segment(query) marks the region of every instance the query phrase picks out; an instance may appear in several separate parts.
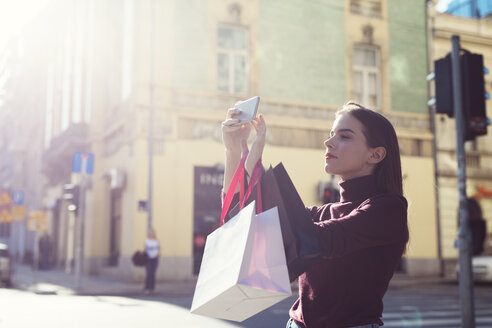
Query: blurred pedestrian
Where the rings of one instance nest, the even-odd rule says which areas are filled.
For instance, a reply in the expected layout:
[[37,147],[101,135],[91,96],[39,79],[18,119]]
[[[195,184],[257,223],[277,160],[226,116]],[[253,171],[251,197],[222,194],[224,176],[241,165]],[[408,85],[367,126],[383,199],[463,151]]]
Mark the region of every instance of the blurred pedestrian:
[[41,270],[45,270],[49,269],[51,252],[51,239],[49,235],[45,232],[44,232],[42,236],[40,238],[38,243],[40,255],[40,262],[41,262],[39,267]]
[[[299,277],[299,297],[290,310],[287,328],[374,327],[382,326],[383,298],[391,278],[400,261],[409,239],[407,221],[407,202],[403,195],[401,166],[398,142],[394,128],[388,120],[380,114],[353,102],[348,102],[335,114],[335,121],[325,145],[324,169],[326,173],[338,175],[341,198],[339,202],[306,208],[324,245],[324,257]],[[222,127],[223,140],[226,148],[226,160],[224,176],[224,191],[228,188],[250,131],[249,123],[237,127],[238,120],[233,117],[240,112],[236,109],[230,109]],[[261,155],[265,141],[266,125],[261,113],[252,123],[257,134],[246,161],[246,170],[250,172]]]
[[149,294],[155,291],[155,279],[156,271],[158,264],[160,253],[160,246],[159,242],[156,237],[155,231],[151,228],[145,241],[145,246],[144,248],[147,255],[148,259],[146,266],[146,275],[144,291],[145,294]]
[[472,255],[475,256],[482,254],[484,251],[484,246],[486,238],[487,231],[487,227],[486,222],[483,217],[481,206],[476,198],[467,198],[467,202],[469,215],[469,227],[471,232],[472,242]]

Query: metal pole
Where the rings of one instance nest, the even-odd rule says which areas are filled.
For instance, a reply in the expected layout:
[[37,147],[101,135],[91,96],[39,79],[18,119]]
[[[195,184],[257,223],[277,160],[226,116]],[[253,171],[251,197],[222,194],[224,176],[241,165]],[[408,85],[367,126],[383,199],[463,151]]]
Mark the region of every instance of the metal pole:
[[459,256],[459,289],[463,328],[475,328],[474,309],[474,302],[471,259],[471,234],[468,221],[468,210],[466,192],[466,166],[464,144],[464,129],[461,76],[460,53],[460,38],[456,35],[451,36],[452,44],[452,73],[453,91],[454,113],[456,124],[456,135],[458,174],[459,210],[459,229],[458,234]]
[[39,241],[39,234],[38,230],[39,228],[39,224],[37,220],[35,222],[35,227],[34,236],[35,234],[34,242],[33,271],[32,283],[33,285],[37,284],[38,262],[39,264],[39,249],[38,245]]
[[434,181],[435,185],[434,190],[434,194],[436,202],[436,215],[437,245],[437,249],[439,265],[439,273],[440,277],[444,277],[445,274],[444,263],[442,255],[442,231],[440,217],[440,210],[439,187],[439,179],[440,175],[438,163],[438,158],[437,154],[438,148],[437,142],[435,110],[430,108],[429,112],[430,120],[430,125],[433,137],[433,146],[434,150],[433,154],[434,166]]
[[153,191],[153,132],[154,110],[154,88],[155,84],[154,77],[154,60],[155,18],[155,0],[152,0],[151,11],[151,19],[150,23],[151,27],[150,40],[150,88],[149,93],[150,101],[149,116],[148,127],[149,131],[148,138],[148,191],[147,208],[148,216],[147,229],[149,232],[152,227],[152,223]]
[[66,214],[67,224],[66,230],[67,236],[66,245],[65,268],[65,273],[72,273],[74,269],[73,265],[74,261],[74,246],[75,244],[74,239],[76,223],[75,212],[70,211]]
[[[440,215],[439,185],[439,179],[440,175],[438,161],[438,150],[436,128],[436,114],[433,106],[429,106],[429,118],[430,126],[433,137],[433,145],[434,153],[433,151],[434,169],[434,184],[435,182],[434,192],[436,204],[436,219],[437,241],[437,249],[439,265],[439,273],[440,277],[444,277],[445,272],[444,267],[444,262],[442,256],[442,237]],[[429,12],[429,8],[427,5],[425,17],[427,17],[426,22],[427,44],[426,42],[427,58],[427,65],[428,71],[431,71],[430,67],[433,65],[433,55],[432,48],[430,43],[432,39],[432,33],[429,26],[433,26],[433,22],[429,22],[434,19],[434,10],[432,16]],[[432,90],[428,82],[428,93],[431,94]],[[435,94],[433,94],[434,98]]]
[[83,164],[80,183],[79,189],[79,193],[78,208],[77,207],[78,214],[76,218],[76,250],[75,273],[75,288],[78,289],[80,288],[80,277],[82,269],[83,253],[83,230],[84,210],[85,206],[84,205],[85,184],[85,168]]

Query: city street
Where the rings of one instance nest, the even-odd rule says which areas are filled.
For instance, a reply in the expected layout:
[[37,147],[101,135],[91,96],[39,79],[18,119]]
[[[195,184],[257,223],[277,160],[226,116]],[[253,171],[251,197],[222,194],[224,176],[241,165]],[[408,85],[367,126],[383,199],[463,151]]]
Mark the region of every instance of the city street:
[[[38,272],[36,288],[31,285],[32,279],[31,273],[26,266],[18,268],[13,289],[0,288],[0,328],[35,327],[85,327],[113,327],[126,328],[142,326],[147,327],[206,327],[283,328],[287,319],[288,310],[295,299],[295,295],[271,308],[241,323],[229,322],[190,314],[189,310],[192,300],[193,282],[186,284],[159,283],[156,295],[145,296],[140,293],[140,285],[135,283],[126,284],[108,281],[101,277],[84,277],[83,283],[89,288],[83,295],[79,295],[69,288],[72,276],[56,270]],[[434,327],[449,328],[460,327],[460,313],[457,284],[452,282],[426,281],[412,281],[399,276],[392,284],[385,298],[384,327]],[[482,284],[475,287],[475,303],[477,327],[492,327],[492,284]],[[58,286],[54,280],[61,281]],[[95,292],[99,288],[101,293]]]
[[[390,289],[384,299],[385,310],[383,315],[384,327],[389,328],[405,327],[410,328],[428,327],[437,328],[461,328],[461,323],[458,292],[458,285],[453,283],[441,283],[429,285],[416,285]],[[294,299],[292,298],[240,324],[240,327],[254,328],[263,327],[283,327],[287,312]],[[492,284],[475,286],[475,297],[476,327],[492,327]]]
[[0,328],[49,327],[53,328],[62,327],[80,328],[99,327],[199,327],[215,327],[219,328],[234,327],[233,325],[213,319],[190,315],[187,308],[172,303],[187,303],[183,300],[167,300],[151,298],[144,299],[128,297],[108,296],[41,295],[26,291],[0,289]]
[[[384,299],[385,308],[383,318],[385,323],[384,327],[390,328],[395,327],[424,327],[457,328],[461,327],[460,309],[457,283],[443,283],[439,284],[414,286],[410,288],[391,290],[387,293]],[[475,301],[476,327],[492,327],[492,285],[482,285],[475,286]]]
[[[458,327],[469,328],[471,319],[476,318],[476,327],[492,327],[492,74],[492,0],[318,0],[304,1],[194,0],[0,0],[0,103],[0,328],[70,328],[115,327],[284,328],[299,291],[295,281],[287,299],[239,323],[189,313],[198,279],[211,283],[211,291],[225,296],[205,308],[197,292],[194,309],[220,316],[219,306],[239,316],[269,301],[258,286],[285,291],[289,289],[284,263],[292,281],[302,272],[314,272],[308,283],[314,297],[312,308],[301,308],[299,314],[313,328],[312,312],[321,326],[353,324],[366,317],[364,309],[377,309],[370,321],[381,317],[385,327]],[[460,286],[450,277],[470,277],[491,283],[475,285],[473,300],[469,280]],[[250,292],[231,288],[239,280],[251,284]],[[246,293],[264,299],[244,300]],[[243,300],[238,304],[230,299],[237,295]],[[393,273],[386,295],[384,285]]]

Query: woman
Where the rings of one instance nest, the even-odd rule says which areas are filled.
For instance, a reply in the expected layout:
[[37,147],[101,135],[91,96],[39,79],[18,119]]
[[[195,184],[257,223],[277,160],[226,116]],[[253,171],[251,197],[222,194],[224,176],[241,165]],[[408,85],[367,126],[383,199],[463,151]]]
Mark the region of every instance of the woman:
[[145,251],[147,255],[148,259],[146,266],[146,278],[144,290],[144,294],[149,294],[153,292],[155,288],[155,275],[158,264],[160,252],[160,247],[159,242],[156,238],[155,230],[150,229],[148,233],[147,239],[145,241]]
[[[382,326],[383,298],[391,278],[404,252],[408,238],[407,215],[407,203],[403,195],[400,157],[397,137],[393,127],[389,121],[381,115],[350,101],[338,111],[329,137],[324,143],[326,148],[324,162],[325,173],[340,176],[340,202],[307,208],[324,244],[324,257],[299,278],[299,297],[290,310],[287,328],[370,327]],[[234,119],[235,110],[229,110],[227,119],[222,124],[223,137],[226,148],[226,163],[223,187],[226,191],[241,154],[231,148],[241,144],[244,149],[247,127],[232,127],[238,120]],[[265,138],[265,123],[261,115],[253,123],[258,133],[247,158],[253,164],[261,155]],[[246,168],[250,173],[254,164]]]

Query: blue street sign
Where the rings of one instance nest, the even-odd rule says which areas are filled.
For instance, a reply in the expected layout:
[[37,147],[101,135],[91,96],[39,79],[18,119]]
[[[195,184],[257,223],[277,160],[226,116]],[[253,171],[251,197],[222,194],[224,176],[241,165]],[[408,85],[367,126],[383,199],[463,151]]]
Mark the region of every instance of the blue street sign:
[[73,158],[72,172],[81,173],[92,174],[94,169],[94,154],[86,152],[75,152]]
[[13,202],[13,204],[17,205],[21,205],[24,204],[24,191],[22,190],[14,190],[16,191],[12,191],[11,195]]

